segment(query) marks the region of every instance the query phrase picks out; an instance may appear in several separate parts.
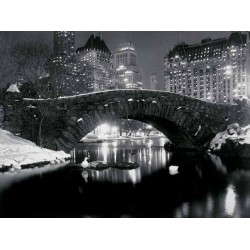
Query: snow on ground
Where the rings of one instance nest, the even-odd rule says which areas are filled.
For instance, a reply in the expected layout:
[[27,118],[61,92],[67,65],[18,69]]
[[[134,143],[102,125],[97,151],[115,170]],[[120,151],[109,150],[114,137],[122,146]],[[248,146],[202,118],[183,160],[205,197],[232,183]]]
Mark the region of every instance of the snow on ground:
[[53,164],[64,162],[66,158],[71,156],[63,151],[55,151],[43,148],[41,148],[32,142],[21,138],[12,134],[8,131],[0,129],[0,168],[4,166],[12,166],[18,169],[21,165],[32,164],[42,162],[49,161]]
[[221,145],[227,142],[225,141],[230,138],[232,140],[237,141],[237,143],[244,144],[249,144],[250,146],[250,125],[248,125],[244,127],[240,127],[239,124],[236,123],[228,125],[226,130],[217,134],[211,142],[210,145],[210,149],[217,151],[218,151],[221,149]]

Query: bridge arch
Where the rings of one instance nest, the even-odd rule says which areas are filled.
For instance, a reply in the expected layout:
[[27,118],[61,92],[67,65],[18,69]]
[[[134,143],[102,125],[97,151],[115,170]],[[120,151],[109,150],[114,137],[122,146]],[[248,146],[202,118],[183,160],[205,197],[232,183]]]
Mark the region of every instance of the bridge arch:
[[[238,121],[238,105],[215,104],[189,97],[163,91],[139,90],[111,90],[108,91],[84,94],[76,96],[65,97],[52,100],[52,105],[50,105],[48,118],[53,124],[55,117],[60,120],[63,125],[61,130],[50,140],[46,142],[44,146],[52,149],[70,151],[80,139],[90,132],[99,125],[106,122],[110,122],[122,118],[133,119],[150,124],[168,137],[177,148],[188,149],[195,149],[203,147],[212,139],[215,134],[225,129],[228,124]],[[39,100],[25,99],[26,104],[46,106],[51,100]],[[51,132],[45,128],[43,128],[47,135]]]

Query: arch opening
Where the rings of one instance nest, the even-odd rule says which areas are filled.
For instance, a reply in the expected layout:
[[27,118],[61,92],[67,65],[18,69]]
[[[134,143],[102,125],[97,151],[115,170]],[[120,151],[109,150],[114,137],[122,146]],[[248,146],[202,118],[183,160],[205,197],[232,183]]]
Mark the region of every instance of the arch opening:
[[152,125],[152,124],[137,120],[133,119],[128,119],[120,118],[122,119],[118,119],[111,122],[106,122],[100,125],[99,125],[87,134],[81,139],[82,142],[95,141],[99,141],[111,139],[139,138],[156,137],[164,137],[166,138],[165,134],[164,134]]
[[44,146],[58,150],[62,149],[68,152],[73,149],[78,142],[93,130],[102,124],[107,123],[116,124],[121,119],[126,120],[143,122],[145,124],[150,125],[161,133],[168,138],[168,139],[172,144],[174,148],[179,149],[199,150],[199,148],[191,137],[176,124],[166,119],[153,116],[128,116],[124,117],[114,116],[109,116],[105,114],[102,117],[98,112],[93,112],[78,118],[75,116],[70,117],[64,124],[65,129],[61,131],[61,135],[52,142]]

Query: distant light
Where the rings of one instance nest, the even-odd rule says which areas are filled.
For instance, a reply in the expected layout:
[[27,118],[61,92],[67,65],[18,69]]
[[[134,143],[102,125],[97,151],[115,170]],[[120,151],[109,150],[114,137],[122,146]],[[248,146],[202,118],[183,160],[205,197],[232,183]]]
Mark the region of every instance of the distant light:
[[118,129],[119,128],[115,126],[111,128],[111,132],[113,133],[117,133]]
[[117,52],[125,51],[126,50],[130,50],[134,51],[134,48],[130,46],[126,46],[128,47],[125,47],[117,49]]
[[225,201],[225,212],[229,215],[233,215],[235,209],[236,203],[236,196],[235,189],[233,185],[229,185],[227,189],[227,191]]
[[106,124],[103,124],[99,126],[98,125],[98,130],[103,133],[107,133],[109,131],[110,127],[109,125],[105,123]]

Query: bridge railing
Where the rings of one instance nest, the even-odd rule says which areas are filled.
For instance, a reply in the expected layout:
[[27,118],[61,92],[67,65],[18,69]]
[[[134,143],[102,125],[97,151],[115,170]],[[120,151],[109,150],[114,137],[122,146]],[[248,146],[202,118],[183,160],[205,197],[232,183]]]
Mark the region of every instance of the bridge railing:
[[[59,100],[65,100],[82,98],[92,96],[100,95],[110,93],[116,93],[123,94],[121,93],[132,94],[139,94],[143,93],[147,94],[152,93],[154,98],[158,95],[160,96],[158,97],[164,96],[162,97],[170,95],[174,97],[180,97],[188,99],[197,101],[201,103],[206,103],[212,105],[228,106],[237,105],[237,104],[217,103],[215,103],[203,100],[197,98],[179,94],[167,91],[158,90],[144,89],[140,90],[134,89],[119,89],[117,90],[109,90],[94,92],[83,93],[81,94],[69,96],[65,96],[54,98],[49,98],[45,99],[43,98],[36,99],[32,98],[23,98],[24,101],[31,102],[43,102]],[[119,95],[117,95],[118,98],[123,96]]]

